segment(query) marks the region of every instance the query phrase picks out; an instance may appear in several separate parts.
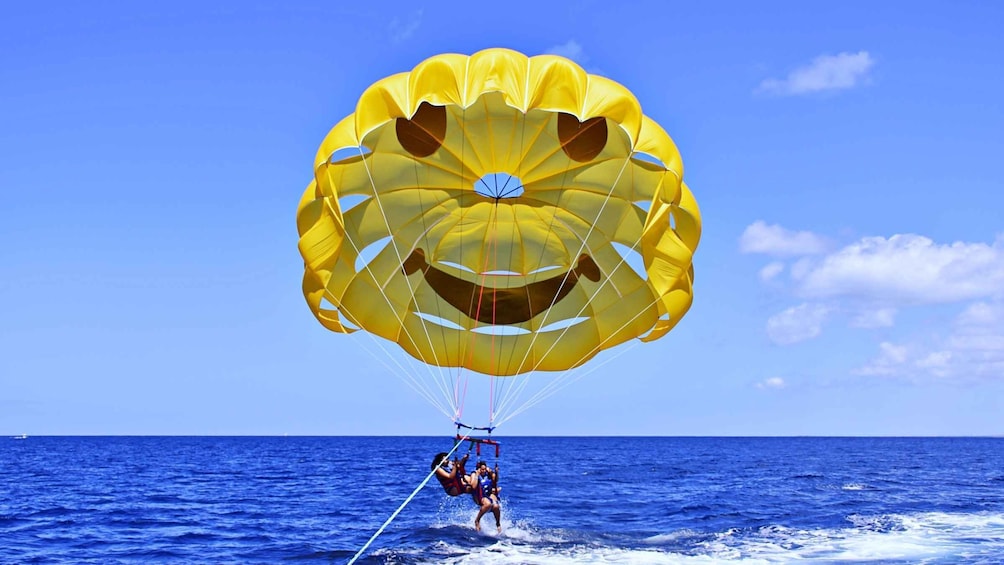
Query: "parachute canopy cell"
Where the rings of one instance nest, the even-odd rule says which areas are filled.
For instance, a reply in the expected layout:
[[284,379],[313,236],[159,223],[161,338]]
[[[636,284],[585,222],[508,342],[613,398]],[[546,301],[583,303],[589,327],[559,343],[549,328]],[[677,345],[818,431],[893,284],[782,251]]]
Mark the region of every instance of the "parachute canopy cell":
[[394,342],[422,362],[447,367],[463,367],[489,375],[508,376],[535,370],[560,371],[581,365],[599,352],[632,339],[650,341],[667,334],[692,305],[693,257],[700,236],[701,222],[697,204],[685,183],[679,150],[662,128],[643,114],[632,92],[609,79],[588,74],[568,59],[549,55],[530,57],[506,49],[491,49],[469,56],[448,54],[432,57],[408,72],[384,78],[362,93],[355,111],[335,126],[323,140],[315,160],[315,177],[304,193],[297,212],[299,247],[305,266],[302,292],[319,322],[334,332],[366,331]]

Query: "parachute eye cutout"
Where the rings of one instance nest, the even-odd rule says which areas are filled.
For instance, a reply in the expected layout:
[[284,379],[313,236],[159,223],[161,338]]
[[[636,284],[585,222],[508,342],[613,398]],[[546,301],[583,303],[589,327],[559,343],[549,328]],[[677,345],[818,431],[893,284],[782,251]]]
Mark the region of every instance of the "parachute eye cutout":
[[446,109],[442,106],[435,106],[423,101],[411,119],[397,118],[395,126],[398,140],[401,145],[408,153],[417,158],[428,157],[440,148],[446,135],[447,121]]
[[562,149],[568,157],[577,162],[588,162],[596,158],[606,145],[608,134],[606,119],[602,117],[593,117],[581,123],[578,118],[571,114],[559,112],[557,118],[557,132]]

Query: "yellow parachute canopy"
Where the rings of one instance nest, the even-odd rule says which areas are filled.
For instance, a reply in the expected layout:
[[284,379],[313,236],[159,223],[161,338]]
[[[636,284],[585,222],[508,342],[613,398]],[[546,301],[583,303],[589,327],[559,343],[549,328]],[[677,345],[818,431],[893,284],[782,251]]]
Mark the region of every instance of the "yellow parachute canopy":
[[355,112],[338,123],[323,140],[315,160],[315,178],[306,189],[297,212],[299,247],[305,263],[303,290],[311,311],[326,328],[338,332],[366,331],[396,343],[422,362],[445,367],[465,367],[488,375],[509,376],[536,370],[559,371],[579,366],[601,351],[635,338],[648,342],[663,336],[681,319],[692,303],[693,258],[702,226],[696,201],[683,181],[682,160],[673,141],[659,125],[644,115],[631,92],[609,79],[589,74],[568,59],[549,55],[530,57],[506,49],[489,49],[470,56],[448,54],[432,57],[411,70],[378,81],[361,95]]

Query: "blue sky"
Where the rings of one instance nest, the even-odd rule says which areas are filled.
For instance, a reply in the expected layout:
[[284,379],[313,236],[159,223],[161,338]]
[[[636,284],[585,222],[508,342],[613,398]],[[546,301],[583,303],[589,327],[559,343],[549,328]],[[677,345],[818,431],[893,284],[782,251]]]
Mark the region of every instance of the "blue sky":
[[320,141],[370,83],[438,54],[505,46],[529,54],[560,53],[627,86],[677,142],[705,224],[696,256],[695,306],[669,337],[632,348],[506,424],[499,434],[782,435],[1004,435],[1004,295],[1004,38],[999,32],[1004,6],[994,2],[797,4],[534,2],[488,11],[468,3],[383,3],[274,5],[254,2],[146,6],[131,2],[7,7],[0,30],[0,434],[450,434],[449,422],[360,348],[370,343],[321,329],[303,302],[294,213]]

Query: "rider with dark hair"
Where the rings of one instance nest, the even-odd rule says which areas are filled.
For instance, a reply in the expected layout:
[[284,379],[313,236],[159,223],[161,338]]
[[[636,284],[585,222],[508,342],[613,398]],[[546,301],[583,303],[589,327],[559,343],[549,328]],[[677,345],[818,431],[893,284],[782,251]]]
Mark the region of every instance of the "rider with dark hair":
[[479,505],[479,511],[475,519],[475,529],[480,532],[480,520],[488,511],[492,512],[496,523],[497,531],[501,532],[500,512],[498,478],[498,468],[497,463],[494,470],[489,470],[486,461],[478,461],[476,468],[476,486],[471,493],[475,503]]
[[448,495],[452,497],[470,493],[474,490],[476,483],[476,475],[473,473],[469,475],[465,471],[464,466],[468,458],[467,453],[461,459],[455,459],[451,462],[447,459],[448,453],[441,452],[434,457],[430,470],[435,470],[436,477]]

